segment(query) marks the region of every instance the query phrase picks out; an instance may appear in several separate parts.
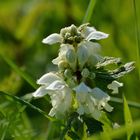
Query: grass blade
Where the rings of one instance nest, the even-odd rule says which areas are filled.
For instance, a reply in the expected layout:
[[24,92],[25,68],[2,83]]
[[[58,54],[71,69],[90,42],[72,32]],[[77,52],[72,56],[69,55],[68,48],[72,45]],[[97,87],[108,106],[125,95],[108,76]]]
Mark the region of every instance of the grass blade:
[[41,114],[48,119],[52,121],[57,120],[47,115],[46,112],[45,112],[39,108],[24,100],[16,96],[11,95],[6,93],[2,91],[0,91],[0,95],[7,96],[18,102],[20,102],[20,103],[29,107],[35,110]]
[[129,109],[127,101],[125,97],[126,96],[123,96],[124,110],[124,118],[125,124],[127,131],[127,140],[130,140],[131,136],[132,136],[134,131],[133,130],[131,126],[133,122],[132,119],[131,113]]
[[[135,108],[140,109],[140,103],[135,102],[131,101],[127,101],[129,106]],[[123,104],[123,100],[119,98],[113,97],[112,96],[110,101],[113,102],[120,104]]]
[[139,79],[140,81],[140,39],[139,28],[138,17],[136,5],[136,0],[133,0],[133,7],[134,11],[135,25],[136,34],[137,48],[137,61],[138,67]]
[[88,8],[86,12],[85,16],[83,20],[83,23],[85,23],[89,22],[92,16],[93,11],[96,3],[96,0],[90,0],[90,2],[88,6]]
[[26,81],[35,89],[37,89],[38,86],[37,85],[35,81],[26,73],[22,70],[11,60],[7,57],[6,57],[2,54],[0,53],[1,58],[12,68],[15,72],[19,74],[19,76],[20,76]]

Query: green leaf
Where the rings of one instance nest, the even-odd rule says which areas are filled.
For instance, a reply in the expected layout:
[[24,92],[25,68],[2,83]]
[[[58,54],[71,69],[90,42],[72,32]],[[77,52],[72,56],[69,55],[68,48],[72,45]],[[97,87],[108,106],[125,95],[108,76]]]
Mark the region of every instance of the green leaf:
[[97,63],[96,66],[97,69],[100,68],[104,67],[111,64],[120,64],[121,63],[121,59],[119,58],[111,57],[105,56],[107,57],[104,57],[102,61]]
[[104,132],[110,132],[108,131],[112,130],[112,124],[110,120],[108,118],[106,114],[107,113],[102,112],[102,114],[99,120],[102,124],[103,122],[103,128]]
[[103,129],[103,133],[101,134],[105,136],[103,137],[108,140],[111,140],[109,134],[112,129],[112,124],[110,120],[108,118],[106,114],[106,113],[103,112],[101,118],[100,116],[100,120],[99,121],[103,123],[103,127],[102,125]]
[[87,127],[85,123],[84,124],[84,130],[82,140],[87,140]]
[[46,112],[45,112],[39,108],[24,100],[16,96],[11,95],[4,92],[0,91],[0,95],[7,96],[20,103],[23,105],[25,105],[35,110],[51,121],[55,121],[57,120],[47,115]]
[[136,137],[133,135],[135,135],[134,131],[132,127],[132,122],[133,124],[131,113],[129,109],[129,107],[126,99],[124,95],[123,97],[124,107],[124,118],[125,124],[127,131],[127,140],[131,140],[133,137],[133,140],[136,140]]

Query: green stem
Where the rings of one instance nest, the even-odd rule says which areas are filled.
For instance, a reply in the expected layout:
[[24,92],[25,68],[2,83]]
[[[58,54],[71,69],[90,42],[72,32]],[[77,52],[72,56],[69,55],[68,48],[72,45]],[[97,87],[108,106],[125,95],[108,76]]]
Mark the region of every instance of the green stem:
[[[131,107],[135,108],[140,109],[140,104],[136,102],[131,101],[127,101],[128,105]],[[123,103],[123,99],[118,98],[114,97],[111,97],[111,100],[109,101],[121,104]]]
[[138,18],[136,4],[136,0],[133,0],[133,7],[134,11],[135,25],[136,34],[137,48],[137,61],[138,67],[139,79],[140,81],[140,40],[139,27]]
[[83,23],[85,23],[89,22],[92,16],[93,11],[96,3],[96,0],[90,0],[90,2],[88,6],[88,8],[86,12],[85,16],[83,20]]

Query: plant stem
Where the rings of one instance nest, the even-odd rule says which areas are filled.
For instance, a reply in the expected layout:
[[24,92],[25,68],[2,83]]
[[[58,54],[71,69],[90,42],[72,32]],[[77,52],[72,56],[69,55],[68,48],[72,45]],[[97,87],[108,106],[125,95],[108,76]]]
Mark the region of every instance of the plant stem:
[[[140,104],[136,102],[131,101],[127,101],[128,105],[131,107],[135,108],[140,109]],[[121,98],[111,97],[111,100],[109,101],[121,104],[123,103],[123,100]]]
[[34,80],[26,73],[14,63],[11,59],[6,56],[5,56],[1,53],[0,52],[0,56],[12,69],[20,76],[28,83],[35,89],[39,88],[38,87],[38,86]]
[[139,79],[140,81],[140,38],[139,29],[138,18],[136,4],[136,0],[132,0],[133,4],[134,13],[135,23],[135,28],[136,32],[135,30],[136,34],[137,48],[137,61],[138,67]]
[[83,23],[85,23],[89,22],[92,16],[93,11],[96,3],[96,0],[90,0],[90,2],[87,9],[85,16],[83,20]]

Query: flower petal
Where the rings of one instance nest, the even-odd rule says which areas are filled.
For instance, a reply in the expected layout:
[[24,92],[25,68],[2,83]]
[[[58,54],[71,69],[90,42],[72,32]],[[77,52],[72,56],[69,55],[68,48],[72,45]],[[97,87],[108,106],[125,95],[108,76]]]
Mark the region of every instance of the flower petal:
[[61,90],[66,86],[62,81],[58,80],[55,81],[47,87],[46,86],[46,90],[54,91]]
[[99,53],[101,49],[101,45],[98,43],[88,41],[84,41],[83,43],[86,47],[87,45],[88,50],[90,54],[95,54]]
[[35,97],[42,97],[46,95],[47,93],[47,89],[46,91],[45,86],[42,86],[38,88],[32,95]]
[[100,109],[104,108],[108,111],[110,111],[108,112],[112,111],[113,108],[107,103],[110,99],[110,96],[100,89],[98,88],[94,88],[92,91],[92,96],[96,99],[95,102],[96,100],[96,105],[97,105],[99,110],[102,110]]
[[81,32],[83,37],[86,38],[87,38],[88,35],[92,32],[96,31],[94,27],[85,26]]
[[111,81],[113,82],[107,86],[109,90],[110,88],[112,91],[113,89],[112,94],[117,94],[118,92],[118,88],[123,86],[123,83],[119,83],[118,81],[114,80],[115,81]]
[[66,54],[69,49],[74,49],[72,45],[68,44],[61,44],[61,48],[60,48],[58,57],[54,59],[53,59],[52,63],[56,65],[58,65],[58,63],[62,60],[66,61]]
[[56,33],[50,35],[41,41],[43,42],[43,43],[51,45],[51,44],[60,43],[62,42],[62,38],[61,35],[60,35]]
[[106,111],[111,112],[113,110],[113,106],[112,108],[107,102],[104,107]]
[[98,88],[96,86],[92,91],[93,94],[91,94],[95,97],[94,98],[99,100],[106,99],[104,100],[108,101],[110,100],[110,96],[105,93],[105,92]]
[[44,75],[38,80],[37,79],[37,84],[44,85],[48,86],[49,85],[53,82],[57,80],[61,80],[61,78],[54,73],[50,72]]
[[86,40],[88,41],[93,40],[97,40],[104,39],[108,37],[108,34],[98,31],[94,31],[92,32],[87,36]]
[[66,87],[65,88],[59,91],[54,92],[57,94],[54,94],[50,95],[51,99],[51,102],[53,107],[50,112],[49,115],[54,116],[54,115],[58,118],[60,118],[66,114],[66,112],[69,112],[71,107],[72,100],[72,96],[71,92],[72,92],[70,88]]
[[54,108],[52,108],[49,113],[49,116],[53,117],[55,115],[56,111],[56,109]]
[[82,82],[83,83],[79,83],[81,84],[76,87],[73,89],[77,92],[75,93],[86,93],[91,92],[91,89]]
[[87,61],[89,57],[88,47],[84,44],[82,43],[80,44],[79,44],[77,52],[77,56],[80,69],[82,69],[84,65]]

